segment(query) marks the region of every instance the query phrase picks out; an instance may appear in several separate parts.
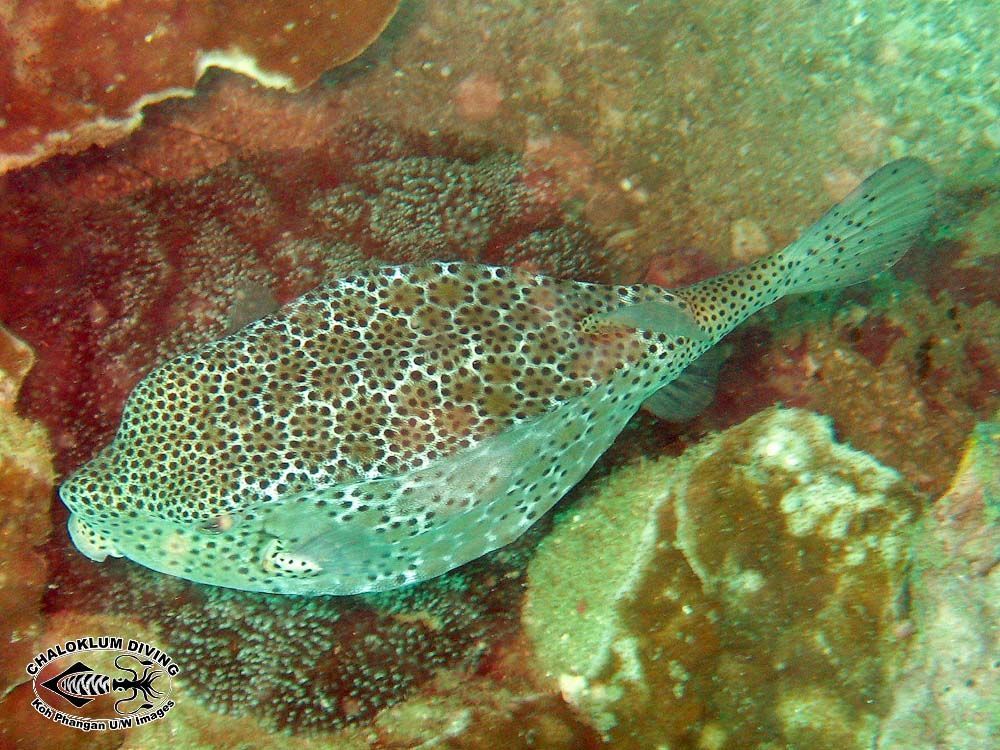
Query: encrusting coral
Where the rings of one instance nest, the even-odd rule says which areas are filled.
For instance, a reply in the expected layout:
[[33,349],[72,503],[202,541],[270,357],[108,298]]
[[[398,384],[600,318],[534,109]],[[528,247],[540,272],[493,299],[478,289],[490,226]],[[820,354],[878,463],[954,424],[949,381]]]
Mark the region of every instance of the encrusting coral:
[[990,746],[990,738],[1000,736],[1000,672],[997,658],[1000,641],[997,624],[1000,619],[1000,421],[995,420],[978,424],[969,436],[962,462],[949,490],[935,503],[916,542],[917,561],[910,620],[913,641],[893,694],[893,705],[880,734],[878,750],[904,747],[919,750],[947,747],[953,750],[974,750]]
[[298,90],[314,81],[321,73],[358,55],[379,35],[395,11],[399,0],[324,0],[311,2],[219,0],[212,2],[177,2],[173,0],[132,0],[125,2],[65,2],[61,0],[29,0],[4,11],[4,23],[0,28],[0,82],[3,88],[0,136],[0,173],[43,160],[56,153],[75,153],[93,144],[111,144],[140,125],[142,106],[167,98],[190,95],[197,80],[209,66],[237,70],[266,85]]
[[881,715],[888,711],[889,689],[901,653],[894,628],[904,620],[911,526],[920,511],[917,496],[897,472],[834,440],[829,420],[804,411],[772,408],[706,440],[683,455],[622,467],[560,517],[530,565],[524,623],[535,644],[541,668],[560,685],[564,696],[590,714],[617,748],[749,746],[778,737],[793,747],[869,748]]

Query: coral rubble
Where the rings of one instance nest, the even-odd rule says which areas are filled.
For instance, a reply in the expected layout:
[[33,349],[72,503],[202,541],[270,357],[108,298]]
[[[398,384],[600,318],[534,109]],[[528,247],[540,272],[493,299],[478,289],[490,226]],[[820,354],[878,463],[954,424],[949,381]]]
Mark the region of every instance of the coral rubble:
[[454,88],[469,75],[488,72],[504,90],[504,114],[488,121],[490,135],[511,148],[550,134],[574,138],[589,154],[600,180],[631,200],[644,195],[637,212],[626,216],[635,251],[644,255],[694,246],[717,260],[731,259],[729,224],[737,217],[754,217],[776,247],[793,238],[797,228],[881,163],[901,154],[919,155],[949,173],[961,173],[968,156],[977,153],[996,164],[997,120],[993,50],[992,0],[970,0],[955,6],[875,0],[860,10],[843,1],[815,4],[763,4],[749,0],[697,3],[555,3],[531,0],[516,5],[443,0],[411,6],[410,17],[417,33],[399,38],[394,54],[371,75],[353,82],[345,95],[371,115],[417,127],[477,132],[483,124],[468,121],[454,104]]
[[537,645],[539,662],[569,700],[588,712],[616,747],[750,747],[775,738],[791,747],[867,749],[875,738],[880,716],[888,712],[891,684],[901,653],[895,629],[905,618],[910,526],[920,511],[917,496],[897,472],[833,440],[830,421],[800,410],[770,409],[674,458],[663,458],[621,468],[560,518],[531,563],[524,624]]

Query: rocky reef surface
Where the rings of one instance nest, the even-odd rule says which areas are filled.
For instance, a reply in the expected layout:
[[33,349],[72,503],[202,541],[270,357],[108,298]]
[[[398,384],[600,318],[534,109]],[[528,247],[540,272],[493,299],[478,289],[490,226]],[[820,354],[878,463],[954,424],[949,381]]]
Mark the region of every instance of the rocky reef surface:
[[920,500],[899,473],[834,440],[830,420],[804,411],[772,408],[704,441],[681,456],[623,466],[559,517],[530,564],[524,621],[543,669],[557,682],[565,698],[588,714],[614,747],[764,747],[769,741],[795,747],[868,749],[873,743],[904,648],[897,632],[907,619],[912,527],[920,512]]
[[914,638],[893,693],[893,704],[879,735],[879,750],[902,747],[924,750],[940,747],[969,750],[989,747],[1000,734],[1000,538],[1000,424],[995,420],[978,424],[968,440],[961,466],[948,491],[936,502],[915,545],[917,557],[917,579],[912,587],[911,615]]
[[51,532],[52,524],[49,511],[54,481],[51,450],[45,430],[41,425],[19,417],[14,409],[23,381],[33,364],[34,356],[29,347],[0,325],[0,644],[0,695],[24,680],[24,665],[34,654],[36,640],[45,624],[40,607],[49,581],[49,569],[42,549]]

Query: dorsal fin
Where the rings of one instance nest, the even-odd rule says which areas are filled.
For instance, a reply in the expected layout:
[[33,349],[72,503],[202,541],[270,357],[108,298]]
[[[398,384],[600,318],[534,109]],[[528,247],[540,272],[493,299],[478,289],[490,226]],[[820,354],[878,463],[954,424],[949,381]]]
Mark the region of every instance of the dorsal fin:
[[271,290],[263,284],[247,281],[239,286],[234,295],[227,312],[227,323],[225,334],[228,335],[274,312],[280,305]]
[[595,315],[594,320],[605,325],[613,325],[666,334],[673,336],[684,336],[697,342],[709,339],[709,334],[700,327],[694,317],[688,310],[664,300],[660,301],[648,300],[631,304],[627,304],[608,312]]

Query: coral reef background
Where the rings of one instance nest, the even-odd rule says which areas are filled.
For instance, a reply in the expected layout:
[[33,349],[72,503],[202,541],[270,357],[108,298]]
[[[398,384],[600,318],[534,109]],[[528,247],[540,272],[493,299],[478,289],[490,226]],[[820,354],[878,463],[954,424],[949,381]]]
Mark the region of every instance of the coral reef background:
[[[9,35],[44,32],[42,1],[9,11],[0,66],[8,154],[54,142],[65,154],[3,175],[0,216],[0,442],[0,747],[187,747],[722,748],[986,747],[997,734],[998,454],[1000,191],[1000,43],[991,2],[709,3],[411,0],[365,53],[297,93],[267,89],[276,79],[208,68],[189,96],[148,106],[129,137],[120,131],[63,149],[30,123],[17,128],[11,106],[31,100],[83,114],[95,78],[22,85],[26,55]],[[940,211],[928,236],[889,276],[841,294],[793,299],[757,316],[730,338],[715,405],[691,424],[665,424],[642,412],[586,480],[519,543],[424,586],[386,596],[301,600],[207,589],[115,562],[92,565],[70,548],[52,486],[109,438],[131,385],[153,364],[296,296],[325,278],[381,262],[445,257],[516,264],[574,278],[681,285],[781,246],[877,165],[903,154],[927,158],[943,180]],[[50,643],[93,632],[116,632],[157,642],[184,664],[175,713],[138,731],[94,737],[56,726],[33,712],[23,664]],[[262,18],[257,38],[275,40],[306,16]],[[136,5],[135,28],[170,28],[153,2]],[[297,69],[324,70],[338,60],[302,45]],[[106,29],[94,19],[78,33],[108,45]],[[59,70],[88,70],[69,58]]]

